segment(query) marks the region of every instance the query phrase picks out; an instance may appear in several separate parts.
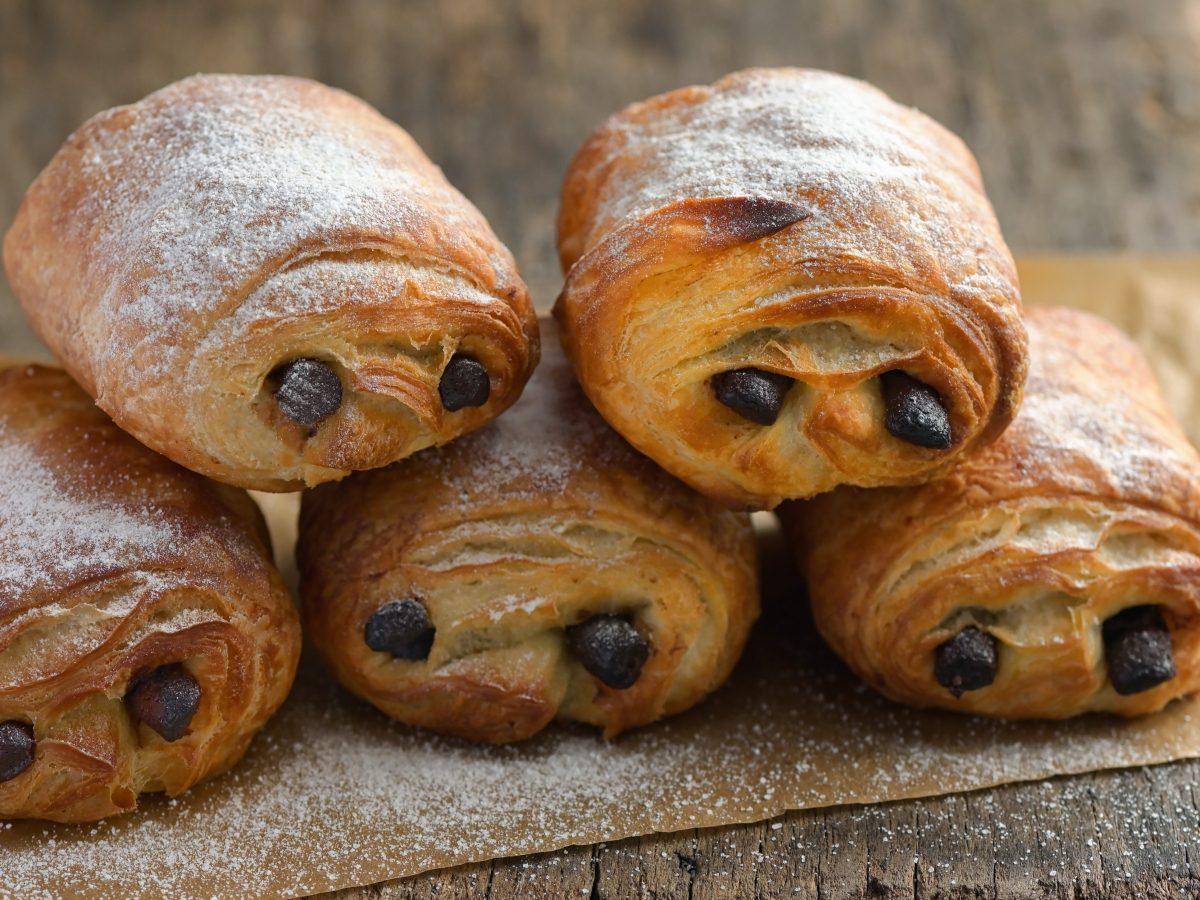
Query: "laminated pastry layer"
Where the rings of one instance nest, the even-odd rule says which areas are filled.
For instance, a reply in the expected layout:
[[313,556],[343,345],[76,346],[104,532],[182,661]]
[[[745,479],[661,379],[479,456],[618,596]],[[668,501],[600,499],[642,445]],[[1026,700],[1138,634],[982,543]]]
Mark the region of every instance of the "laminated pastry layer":
[[1133,715],[1150,712],[1200,687],[1200,460],[1175,422],[1145,361],[1131,342],[1111,326],[1080,312],[1061,309],[1030,312],[1032,366],[1021,413],[1001,439],[939,481],[913,488],[867,491],[845,488],[783,510],[806,573],[817,625],[836,651],[873,687],[900,701],[1013,718],[1060,718],[1094,710]]
[[806,497],[844,483],[868,486],[909,483],[929,478],[965,451],[995,439],[1016,412],[1026,368],[1025,341],[1015,271],[969,150],[944,128],[859,81],[814,71],[784,69],[738,72],[709,87],[686,88],[631,106],[596,129],[575,157],[564,185],[557,240],[567,279],[556,309],[567,350],[592,401],[623,436],[678,476],[731,505],[770,507],[785,498]]
[[36,366],[0,366],[0,818],[41,818],[67,822],[88,821],[134,809],[140,793],[164,791],[173,795],[232,766],[288,692],[297,664],[300,638],[297,613],[270,561],[264,524],[250,497],[181,469],[124,435],[62,371]]
[[[337,478],[349,471],[378,466],[477,427],[515,401],[538,356],[537,328],[529,298],[512,260],[478,211],[455,190],[404,131],[350,95],[302,79],[196,75],[130,105],[99,114],[74,133],[29,190],[5,243],[5,266],[32,324],[69,370],[121,426],[148,445],[191,468],[241,486],[281,491]],[[461,367],[470,368],[469,390],[461,390]]]
[[306,495],[301,520],[300,560],[305,619],[314,644],[344,685],[401,721],[479,740],[503,743],[528,737],[556,718],[596,724],[608,735],[687,709],[726,680],[759,609],[753,538],[747,517],[721,508],[672,479],[621,441],[588,405],[560,354],[550,351],[518,404],[495,423],[446,447],[425,451],[386,469],[363,473]]

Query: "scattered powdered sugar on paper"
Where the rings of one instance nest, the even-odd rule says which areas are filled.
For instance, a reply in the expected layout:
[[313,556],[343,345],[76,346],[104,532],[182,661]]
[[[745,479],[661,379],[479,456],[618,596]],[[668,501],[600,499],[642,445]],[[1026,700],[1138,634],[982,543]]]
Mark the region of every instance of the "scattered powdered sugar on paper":
[[759,626],[732,680],[712,698],[684,715],[606,742],[587,729],[553,727],[527,744],[507,748],[479,747],[398,726],[333,686],[311,659],[305,660],[295,692],[233,772],[172,801],[147,797],[140,812],[103,823],[71,828],[32,822],[0,823],[0,896],[27,897],[94,894],[193,897],[299,894],[382,881],[435,867],[649,833],[761,820],[791,808],[895,800],[1109,767],[1141,765],[1200,754],[1199,700],[1177,701],[1160,714],[1129,722],[1093,714],[1070,722],[1012,723],[909,710],[885,701],[856,682],[827,652],[806,642],[812,625],[789,619],[778,602]]
[[554,727],[527,744],[514,747],[476,746],[400,727],[338,691],[309,659],[292,697],[236,771],[173,801],[151,798],[132,816],[74,829],[20,821],[0,831],[0,896],[29,897],[82,893],[167,895],[178,897],[302,894],[379,881],[440,866],[661,831],[759,820],[792,808],[898,799],[1120,765],[1135,765],[1195,754],[1200,750],[1192,703],[1175,703],[1165,714],[1132,723],[1094,716],[1067,723],[1015,724],[904,710],[865,690],[821,650],[779,638],[804,626],[775,622],[759,631],[732,683],[695,711],[608,743],[587,729]]
[[[0,506],[0,599],[53,585],[67,584],[77,577],[93,577],[108,571],[121,571],[163,554],[179,537],[174,527],[149,504],[143,511],[113,504],[93,493],[69,490],[61,476],[47,468],[31,448],[8,436],[0,420],[0,484],[5,485],[3,502]],[[73,481],[89,473],[76,471],[69,474]],[[121,477],[110,473],[105,478]]]

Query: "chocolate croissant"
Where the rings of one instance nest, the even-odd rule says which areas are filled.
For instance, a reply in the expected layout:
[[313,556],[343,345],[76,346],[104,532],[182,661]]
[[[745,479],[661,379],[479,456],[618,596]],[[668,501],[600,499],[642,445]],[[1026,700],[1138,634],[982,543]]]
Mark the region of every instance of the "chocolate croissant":
[[42,366],[0,362],[0,819],[29,817],[79,823],[134,809],[142,792],[178,793],[231,767],[289,690],[297,665],[300,643],[298,616],[270,558],[264,522],[252,500],[242,491],[211,482],[151,452],[116,427],[63,371]]
[[349,689],[400,721],[480,741],[509,742],[532,736],[555,718],[599,725],[607,736],[688,708],[727,679],[758,613],[755,549],[749,517],[722,508],[673,479],[624,443],[589,406],[557,348],[550,348],[518,404],[494,423],[443,448],[430,449],[389,467],[320,487],[304,496],[298,549],[306,632],[333,672]]
[[947,476],[924,486],[870,491],[848,488],[782,509],[807,579],[816,623],[834,650],[872,687],[901,702],[1007,717],[1061,718],[1093,710],[1133,715],[1149,712],[1200,687],[1200,460],[1171,414],[1144,357],[1116,328],[1081,311],[1035,310],[1028,316],[1032,365],[1023,405],[1014,423],[995,444],[966,459]]
[[124,430],[182,465],[230,484],[267,490],[289,490],[342,477],[350,471],[381,466],[426,446],[443,443],[486,422],[515,400],[538,357],[536,318],[512,258],[476,209],[452,187],[403,130],[351,95],[296,77],[220,76],[188,77],[132,105],[100,113],[72,135],[29,189],[3,247],[10,281],[35,329],[71,373]]
[[930,119],[861,82],[817,70],[757,69],[732,74],[710,87],[688,87],[630,106],[599,127],[576,154],[565,180],[558,224],[558,247],[567,280],[555,310],[569,355],[587,393],[606,419],[637,448],[698,489],[731,505],[772,508],[783,498],[805,498],[844,483],[864,486],[915,483],[929,479],[964,453],[997,438],[1016,412],[1027,365],[1017,277],[972,156],[960,140]]

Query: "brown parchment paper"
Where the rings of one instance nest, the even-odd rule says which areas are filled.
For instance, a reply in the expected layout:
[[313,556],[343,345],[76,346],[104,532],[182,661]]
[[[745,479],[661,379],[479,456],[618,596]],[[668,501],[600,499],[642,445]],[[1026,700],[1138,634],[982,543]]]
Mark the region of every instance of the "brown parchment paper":
[[[235,772],[173,800],[149,797],[137,813],[96,825],[75,828],[26,822],[0,824],[0,895],[243,896],[300,894],[376,882],[437,867],[663,831],[755,821],[789,809],[926,796],[1097,769],[1157,763],[1200,754],[1200,700],[1178,702],[1159,715],[1131,722],[1095,716],[1064,723],[1004,723],[898,708],[861,687],[810,635],[804,612],[788,600],[793,583],[784,561],[767,553],[768,611],[731,682],[689,714],[606,743],[591,731],[557,726],[519,748],[478,747],[397,726],[332,685],[310,658],[306,660],[292,696]],[[1145,346],[1193,440],[1200,436],[1200,353],[1200,258],[1099,258],[1031,258],[1020,264],[1025,296],[1029,304],[1066,303],[1096,310],[1128,329]],[[296,497],[269,497],[264,501],[281,549],[292,546]]]

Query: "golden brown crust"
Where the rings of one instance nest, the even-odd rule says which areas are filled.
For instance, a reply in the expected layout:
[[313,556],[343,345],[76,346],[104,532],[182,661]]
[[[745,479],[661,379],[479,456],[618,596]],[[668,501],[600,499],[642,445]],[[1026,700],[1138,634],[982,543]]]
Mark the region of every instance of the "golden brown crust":
[[[139,793],[160,790],[174,795],[229,768],[241,757],[252,737],[287,695],[297,664],[300,641],[297,613],[272,563],[262,516],[245,492],[211,482],[151,452],[116,427],[63,371],[32,364],[0,365],[0,721],[32,723],[36,742],[35,762],[16,777],[0,783],[0,818],[35,817],[67,822],[88,821],[135,808]],[[131,717],[123,698],[137,676],[169,664],[181,664],[200,685],[201,702],[184,737],[170,743]]]
[[[31,186],[5,241],[5,262],[11,282],[36,330],[102,408],[142,442],[195,470],[243,487],[286,491],[384,464],[477,427],[514,402],[538,357],[536,317],[513,261],[478,211],[450,185],[405,132],[355,97],[307,80],[272,76],[196,76],[168,86],[137,103],[99,114],[75,132]],[[273,399],[269,373],[290,360],[311,357],[327,362],[343,381],[343,405],[312,434],[283,417]],[[437,399],[440,374],[456,350],[474,356],[489,369],[492,391],[486,405],[447,413]]]
[[[871,486],[927,480],[961,454],[997,438],[1018,407],[1027,362],[1016,275],[971,154],[958,139],[924,115],[896,104],[863,82],[812,70],[757,69],[732,74],[710,87],[688,87],[629,107],[599,127],[576,154],[563,187],[557,240],[567,280],[555,310],[569,355],[590,398],[610,423],[637,447],[695,487],[731,505],[772,507],[782,499],[809,496],[843,483]],[[937,390],[949,410],[955,444],[949,452],[924,449],[894,438],[885,428],[878,374],[901,368]],[[798,380],[774,426],[751,424],[715,401],[709,383],[713,375],[745,366],[785,374]]]
[[[1072,309],[1037,309],[1029,313],[1032,367],[1021,412],[998,442],[968,458],[943,479],[918,487],[870,491],[846,488],[782,509],[807,576],[817,625],[833,647],[875,688],[900,701],[1007,717],[1064,717],[1095,709],[1129,715],[1152,711],[1200,686],[1200,460],[1173,417],[1147,363],[1131,341],[1110,324]],[[1101,624],[1122,609],[1143,605],[1160,606],[1170,630],[1177,677],[1150,690],[1122,697],[1108,681]],[[996,682],[957,699],[933,680],[934,649],[963,626],[984,628],[1001,642]]]
[[[389,468],[356,475],[306,494],[301,519],[299,553],[305,621],[311,640],[345,685],[389,714],[406,722],[479,740],[502,742],[528,737],[556,718],[595,723],[609,735],[688,708],[722,683],[738,657],[759,607],[753,537],[747,517],[721,508],[677,482],[618,438],[583,398],[560,351],[551,346],[518,405],[490,425],[443,448],[427,450]],[[604,612],[630,616],[653,650],[634,686],[623,690],[608,688],[584,669],[568,649],[563,628]],[[427,661],[404,661],[369,649],[363,640],[366,621],[385,601],[419,597],[438,631]]]

